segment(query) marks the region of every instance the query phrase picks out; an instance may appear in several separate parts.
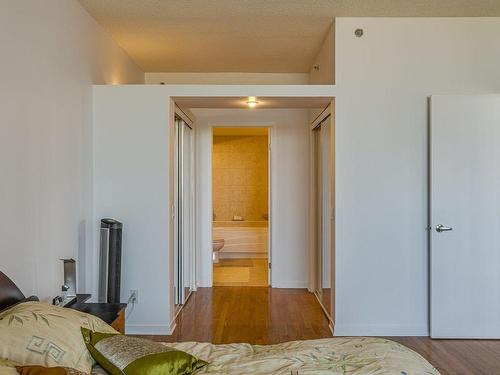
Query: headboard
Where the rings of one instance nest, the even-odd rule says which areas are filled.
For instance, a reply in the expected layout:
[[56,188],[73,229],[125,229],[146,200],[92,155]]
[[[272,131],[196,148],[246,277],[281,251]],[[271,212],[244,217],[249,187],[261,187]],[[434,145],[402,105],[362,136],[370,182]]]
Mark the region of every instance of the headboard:
[[4,273],[0,271],[0,311],[1,311],[17,303],[29,300],[39,300],[35,297],[26,298],[19,288],[15,284],[12,280],[7,277]]

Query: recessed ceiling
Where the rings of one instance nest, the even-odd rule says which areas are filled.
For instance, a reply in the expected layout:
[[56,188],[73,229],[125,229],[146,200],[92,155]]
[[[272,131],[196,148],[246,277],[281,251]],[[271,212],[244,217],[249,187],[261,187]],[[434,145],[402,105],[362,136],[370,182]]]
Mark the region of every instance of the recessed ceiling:
[[78,0],[88,11],[114,38],[118,43],[145,72],[308,72],[334,17],[391,16],[405,17],[458,16],[500,16],[500,0],[272,0]]

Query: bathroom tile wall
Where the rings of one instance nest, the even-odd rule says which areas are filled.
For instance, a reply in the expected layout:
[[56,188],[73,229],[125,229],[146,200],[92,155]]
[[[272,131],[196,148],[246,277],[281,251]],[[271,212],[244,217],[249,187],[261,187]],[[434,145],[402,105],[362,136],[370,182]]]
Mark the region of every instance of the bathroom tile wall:
[[232,220],[234,216],[240,216],[247,221],[260,221],[265,220],[268,210],[268,145],[267,136],[214,136],[213,143],[213,205],[215,220]]

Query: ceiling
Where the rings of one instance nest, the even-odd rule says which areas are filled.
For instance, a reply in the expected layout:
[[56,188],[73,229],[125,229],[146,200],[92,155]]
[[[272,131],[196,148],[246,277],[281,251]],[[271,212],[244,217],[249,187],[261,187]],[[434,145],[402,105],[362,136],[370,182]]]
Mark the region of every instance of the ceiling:
[[280,109],[287,108],[318,109],[327,107],[333,98],[323,97],[173,97],[174,101],[178,107],[191,109],[198,108],[214,108],[237,109],[249,109],[247,102],[251,99],[258,101],[255,109]]
[[257,0],[79,0],[92,16],[109,32],[118,43],[145,72],[308,72],[334,17],[389,16],[500,16],[500,0]]

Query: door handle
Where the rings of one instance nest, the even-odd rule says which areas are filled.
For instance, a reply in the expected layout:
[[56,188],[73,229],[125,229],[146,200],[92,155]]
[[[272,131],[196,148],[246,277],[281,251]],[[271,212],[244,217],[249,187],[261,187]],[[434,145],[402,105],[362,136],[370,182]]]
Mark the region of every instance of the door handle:
[[436,231],[440,233],[442,232],[451,231],[454,229],[451,227],[447,227],[441,224],[438,224],[436,227]]

